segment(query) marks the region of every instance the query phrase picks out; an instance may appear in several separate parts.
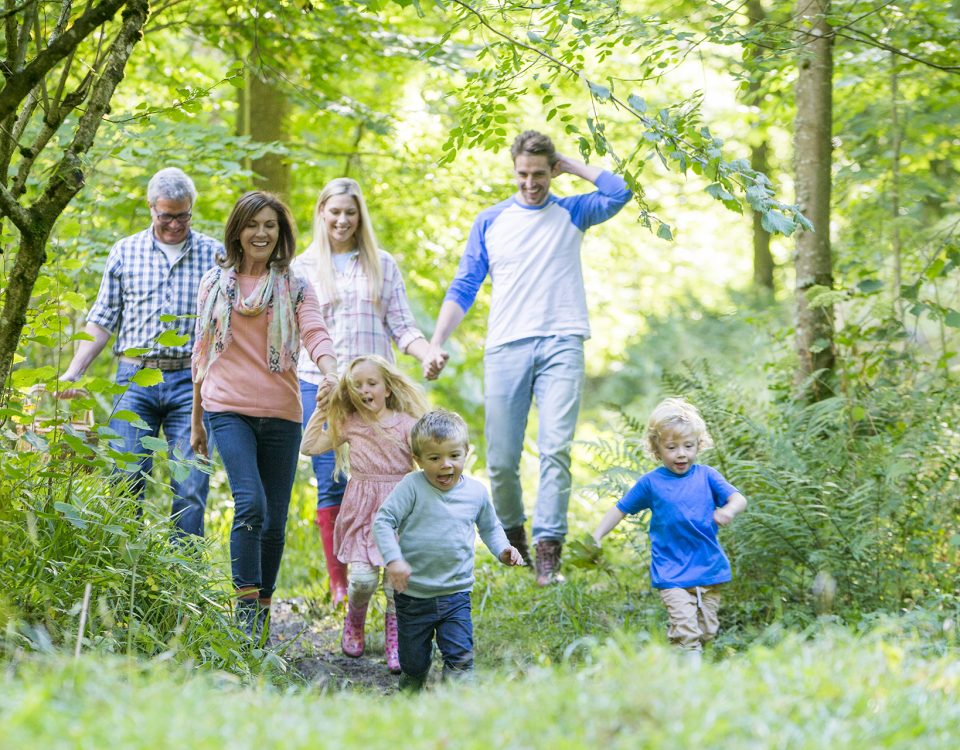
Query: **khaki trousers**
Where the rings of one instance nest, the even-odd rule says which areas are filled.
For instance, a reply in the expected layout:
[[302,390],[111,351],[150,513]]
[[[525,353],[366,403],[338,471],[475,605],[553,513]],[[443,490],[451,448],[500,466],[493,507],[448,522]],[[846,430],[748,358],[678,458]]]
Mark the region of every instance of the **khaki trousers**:
[[668,635],[670,642],[688,650],[701,650],[704,644],[715,637],[719,627],[718,614],[721,598],[718,586],[660,589],[659,594],[667,610],[669,618]]

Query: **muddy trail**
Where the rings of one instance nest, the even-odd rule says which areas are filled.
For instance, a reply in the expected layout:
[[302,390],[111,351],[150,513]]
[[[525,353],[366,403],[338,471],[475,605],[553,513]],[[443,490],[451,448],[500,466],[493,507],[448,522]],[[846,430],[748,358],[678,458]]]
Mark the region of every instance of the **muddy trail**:
[[287,661],[291,669],[307,683],[322,691],[373,691],[384,695],[397,691],[398,677],[389,673],[385,664],[382,610],[372,605],[367,617],[365,654],[358,658],[347,657],[340,651],[340,638],[343,620],[343,610],[333,611],[328,603],[320,604],[303,599],[289,599],[275,602],[272,607],[269,646]]

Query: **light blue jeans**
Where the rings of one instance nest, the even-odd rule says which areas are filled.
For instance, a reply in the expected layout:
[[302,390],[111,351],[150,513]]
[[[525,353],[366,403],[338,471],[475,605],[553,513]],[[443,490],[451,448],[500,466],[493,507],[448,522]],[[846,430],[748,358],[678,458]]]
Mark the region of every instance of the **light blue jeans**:
[[579,336],[549,336],[523,339],[488,349],[484,357],[487,460],[493,500],[499,519],[506,529],[524,524],[525,517],[519,471],[520,460],[529,411],[534,398],[538,407],[539,419],[537,441],[540,459],[539,489],[533,516],[532,534],[534,541],[564,539],[567,532],[567,513],[571,487],[570,452],[580,405],[584,372],[583,338]]

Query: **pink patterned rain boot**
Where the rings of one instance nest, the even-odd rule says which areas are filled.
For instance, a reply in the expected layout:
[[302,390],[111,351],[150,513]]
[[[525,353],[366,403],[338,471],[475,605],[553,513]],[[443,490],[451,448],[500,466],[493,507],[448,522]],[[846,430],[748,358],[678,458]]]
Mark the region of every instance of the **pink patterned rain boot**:
[[365,647],[364,634],[365,621],[369,599],[362,605],[356,604],[353,599],[348,599],[347,608],[341,642],[341,650],[345,655],[356,658],[362,656]]
[[384,630],[386,663],[391,674],[400,674],[401,670],[399,658],[398,631],[397,617],[395,613],[385,612]]

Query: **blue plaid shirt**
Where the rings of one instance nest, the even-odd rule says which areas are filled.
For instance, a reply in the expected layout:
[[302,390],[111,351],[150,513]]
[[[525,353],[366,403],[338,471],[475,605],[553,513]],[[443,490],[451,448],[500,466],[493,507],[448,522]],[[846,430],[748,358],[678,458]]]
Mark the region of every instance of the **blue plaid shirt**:
[[[214,265],[216,256],[223,253],[223,245],[213,238],[191,230],[179,257],[171,266],[165,254],[156,244],[152,226],[145,231],[122,239],[115,244],[109,254],[97,298],[88,315],[87,321],[117,334],[113,351],[118,355],[131,348],[149,348],[149,353],[143,356],[166,358],[189,358],[192,352],[198,288],[203,274]],[[158,346],[155,339],[169,329],[188,337],[180,346]],[[162,321],[160,316],[176,316],[176,320]]]

